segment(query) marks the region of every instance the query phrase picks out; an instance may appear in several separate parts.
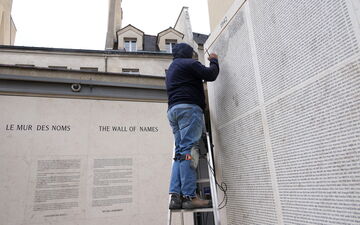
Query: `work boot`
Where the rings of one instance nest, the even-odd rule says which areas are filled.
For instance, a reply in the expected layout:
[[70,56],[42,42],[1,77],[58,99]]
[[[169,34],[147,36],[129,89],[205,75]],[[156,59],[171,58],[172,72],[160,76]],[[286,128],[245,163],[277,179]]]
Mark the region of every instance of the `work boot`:
[[212,201],[210,200],[205,200],[201,199],[197,196],[195,197],[188,197],[184,198],[184,199],[182,203],[182,208],[185,209],[191,209],[204,208],[208,208],[212,207]]
[[182,205],[182,200],[179,194],[172,194],[171,197],[169,205],[169,209],[181,209]]

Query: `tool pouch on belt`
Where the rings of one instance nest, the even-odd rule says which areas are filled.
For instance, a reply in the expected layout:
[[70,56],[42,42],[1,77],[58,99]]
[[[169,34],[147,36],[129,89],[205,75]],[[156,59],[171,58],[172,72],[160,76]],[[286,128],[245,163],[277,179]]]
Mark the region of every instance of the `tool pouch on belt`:
[[198,165],[200,155],[199,150],[200,149],[196,146],[197,147],[193,146],[191,149],[190,156],[191,154],[191,159],[190,166],[192,169],[196,169]]

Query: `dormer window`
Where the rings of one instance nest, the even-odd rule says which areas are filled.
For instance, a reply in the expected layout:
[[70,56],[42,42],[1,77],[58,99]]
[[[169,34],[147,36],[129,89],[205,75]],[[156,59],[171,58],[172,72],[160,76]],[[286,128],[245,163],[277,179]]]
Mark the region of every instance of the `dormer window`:
[[124,41],[124,47],[126,51],[132,52],[137,51],[137,43],[136,45],[137,39],[133,38],[125,38]]
[[160,51],[166,52],[168,53],[172,53],[172,48],[178,43],[182,42],[184,37],[184,34],[181,33],[173,28],[169,28],[161,32],[157,35],[157,43]]
[[143,32],[130,24],[125,27],[117,31],[118,39],[117,37],[118,43],[118,49],[124,49],[129,52],[142,51],[143,49],[144,43],[144,32]]
[[177,40],[173,39],[166,39],[165,42],[166,48],[166,52],[171,53],[172,53],[172,48],[177,44]]

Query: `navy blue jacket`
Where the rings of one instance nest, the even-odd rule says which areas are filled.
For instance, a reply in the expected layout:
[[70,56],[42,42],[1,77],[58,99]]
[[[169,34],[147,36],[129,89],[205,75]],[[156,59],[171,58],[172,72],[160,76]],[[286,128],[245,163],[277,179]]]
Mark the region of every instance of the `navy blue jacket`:
[[181,43],[174,46],[173,50],[173,54],[174,58],[172,63],[169,67],[166,76],[166,85],[168,97],[168,101],[169,109],[173,106],[177,104],[185,103],[190,104],[195,104],[199,106],[204,110],[205,108],[205,97],[204,92],[203,81],[214,81],[217,77],[219,70],[218,59],[210,59],[210,66],[206,67],[196,60],[192,59],[193,49],[189,44]]

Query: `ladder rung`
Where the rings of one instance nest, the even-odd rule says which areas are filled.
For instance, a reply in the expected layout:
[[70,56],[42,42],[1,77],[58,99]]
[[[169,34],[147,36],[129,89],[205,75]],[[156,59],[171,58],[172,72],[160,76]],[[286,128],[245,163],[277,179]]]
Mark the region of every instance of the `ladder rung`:
[[206,183],[210,182],[210,179],[208,178],[204,179],[199,179],[198,178],[197,183]]
[[171,212],[195,212],[193,213],[198,212],[213,212],[213,208],[199,208],[197,209],[178,209],[174,210],[176,209],[171,210]]

